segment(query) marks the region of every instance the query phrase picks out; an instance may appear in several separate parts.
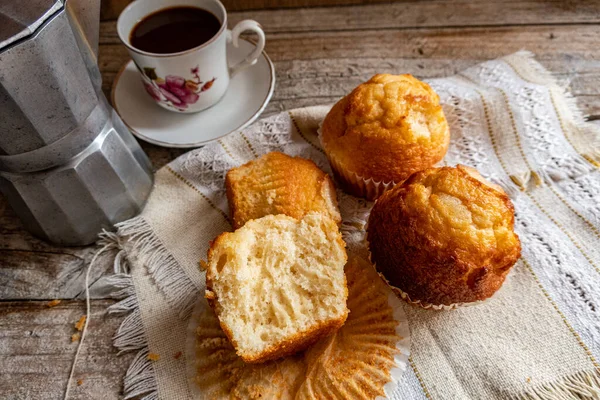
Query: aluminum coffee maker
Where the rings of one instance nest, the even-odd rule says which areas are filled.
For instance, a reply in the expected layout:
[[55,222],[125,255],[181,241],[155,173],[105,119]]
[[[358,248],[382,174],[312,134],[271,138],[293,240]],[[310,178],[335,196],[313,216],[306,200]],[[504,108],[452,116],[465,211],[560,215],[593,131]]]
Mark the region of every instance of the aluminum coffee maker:
[[150,162],[121,120],[108,103],[101,90],[101,77],[97,64],[100,0],[0,0],[0,189],[28,229],[37,236],[62,245],[84,245],[94,242],[102,228],[109,229],[116,223],[134,216],[141,211],[152,188],[153,178]]

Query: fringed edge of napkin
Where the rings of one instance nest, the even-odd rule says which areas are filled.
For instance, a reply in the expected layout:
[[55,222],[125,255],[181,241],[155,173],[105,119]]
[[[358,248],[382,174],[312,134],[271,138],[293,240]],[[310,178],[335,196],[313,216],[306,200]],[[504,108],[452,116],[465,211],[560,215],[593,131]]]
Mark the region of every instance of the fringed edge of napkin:
[[[128,260],[128,255],[123,245],[123,236],[113,233],[105,232],[100,235],[99,245],[103,246],[113,243],[119,251],[114,260],[114,270],[119,272],[107,278],[107,284],[112,290],[112,297],[121,301],[108,307],[107,312],[111,314],[126,315],[113,337],[113,345],[119,350],[119,354],[132,351],[138,351],[126,372],[123,383],[124,400],[135,398],[141,400],[158,400],[158,387],[155,372],[149,355],[148,343],[142,322],[136,289],[132,277],[129,273]],[[134,220],[126,221],[128,224]]]
[[534,385],[532,388],[517,396],[511,396],[510,399],[521,400],[560,400],[583,399],[589,399],[591,400],[600,398],[600,371],[598,369],[591,371],[581,372],[565,377],[559,381]]
[[122,242],[126,239],[130,248],[136,249],[135,253],[127,256],[134,256],[145,267],[160,291],[174,309],[180,310],[178,314],[181,319],[187,319],[191,314],[198,295],[198,289],[179,265],[176,259],[169,252],[145,219],[141,215],[115,225],[117,241]]

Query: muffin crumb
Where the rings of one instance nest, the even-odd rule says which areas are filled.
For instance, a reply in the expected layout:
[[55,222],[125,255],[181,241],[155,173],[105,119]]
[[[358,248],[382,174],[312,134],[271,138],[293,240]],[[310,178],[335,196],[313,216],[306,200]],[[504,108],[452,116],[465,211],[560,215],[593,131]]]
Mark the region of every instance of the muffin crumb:
[[85,325],[85,324],[87,317],[86,315],[82,316],[81,316],[77,323],[76,322],[74,326],[77,331],[82,331]]
[[51,308],[56,306],[60,304],[62,300],[56,299],[49,301],[47,304],[48,307]]

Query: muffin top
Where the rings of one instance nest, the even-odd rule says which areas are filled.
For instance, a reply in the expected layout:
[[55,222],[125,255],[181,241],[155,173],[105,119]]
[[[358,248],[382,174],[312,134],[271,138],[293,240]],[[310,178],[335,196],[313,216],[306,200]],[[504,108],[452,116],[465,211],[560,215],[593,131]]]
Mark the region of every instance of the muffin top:
[[381,196],[375,205],[369,218],[368,235],[372,257],[378,269],[391,284],[409,295],[412,300],[420,300],[433,304],[450,304],[482,300],[491,296],[501,285],[510,268],[520,256],[520,240],[513,230],[514,222],[514,209],[510,200],[501,188],[486,181],[474,169],[460,166],[455,167],[432,168],[416,173],[403,183]]
[[242,226],[248,221],[268,215],[284,214],[299,220],[309,212],[320,212],[332,218],[337,224],[341,224],[341,217],[338,209],[335,188],[331,179],[313,161],[298,157],[292,157],[279,152],[272,152],[264,155],[239,167],[231,169],[226,176],[226,188],[228,201],[232,216],[234,230]]
[[326,152],[347,170],[366,178],[387,182],[392,181],[399,183],[415,172],[429,167],[441,160],[445,154],[449,143],[449,130],[438,96],[429,85],[408,74],[401,75],[379,74],[374,76],[367,82],[360,85],[335,105],[324,120],[322,130],[322,142]]

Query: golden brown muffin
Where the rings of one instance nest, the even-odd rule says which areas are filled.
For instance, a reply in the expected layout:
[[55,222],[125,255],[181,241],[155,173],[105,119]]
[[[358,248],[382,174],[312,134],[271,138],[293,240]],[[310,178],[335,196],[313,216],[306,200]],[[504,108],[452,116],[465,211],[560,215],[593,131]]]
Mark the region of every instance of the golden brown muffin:
[[415,172],[432,166],[443,158],[447,150],[449,142],[449,128],[437,95],[430,86],[408,74],[401,75],[379,74],[374,76],[367,82],[360,85],[337,103],[327,115],[322,125],[321,138],[322,144],[336,175],[346,190],[352,194],[372,200],[394,185],[402,182]]
[[329,176],[317,167],[314,162],[300,157],[291,157],[279,152],[271,152],[255,160],[233,169],[228,172],[226,178],[226,188],[228,201],[232,216],[234,229],[241,227],[249,220],[260,218],[266,215],[284,214],[299,219],[310,212],[318,212],[326,214],[339,225],[342,220],[338,209],[335,188]]
[[459,165],[455,167],[431,168],[414,174],[402,184],[387,192],[378,199],[371,212],[368,223],[367,236],[372,259],[377,269],[401,295],[426,307],[433,305],[450,305],[473,302],[489,298],[500,288],[510,269],[520,257],[520,241],[514,230],[514,209],[510,200],[501,188],[486,181],[473,169]]

